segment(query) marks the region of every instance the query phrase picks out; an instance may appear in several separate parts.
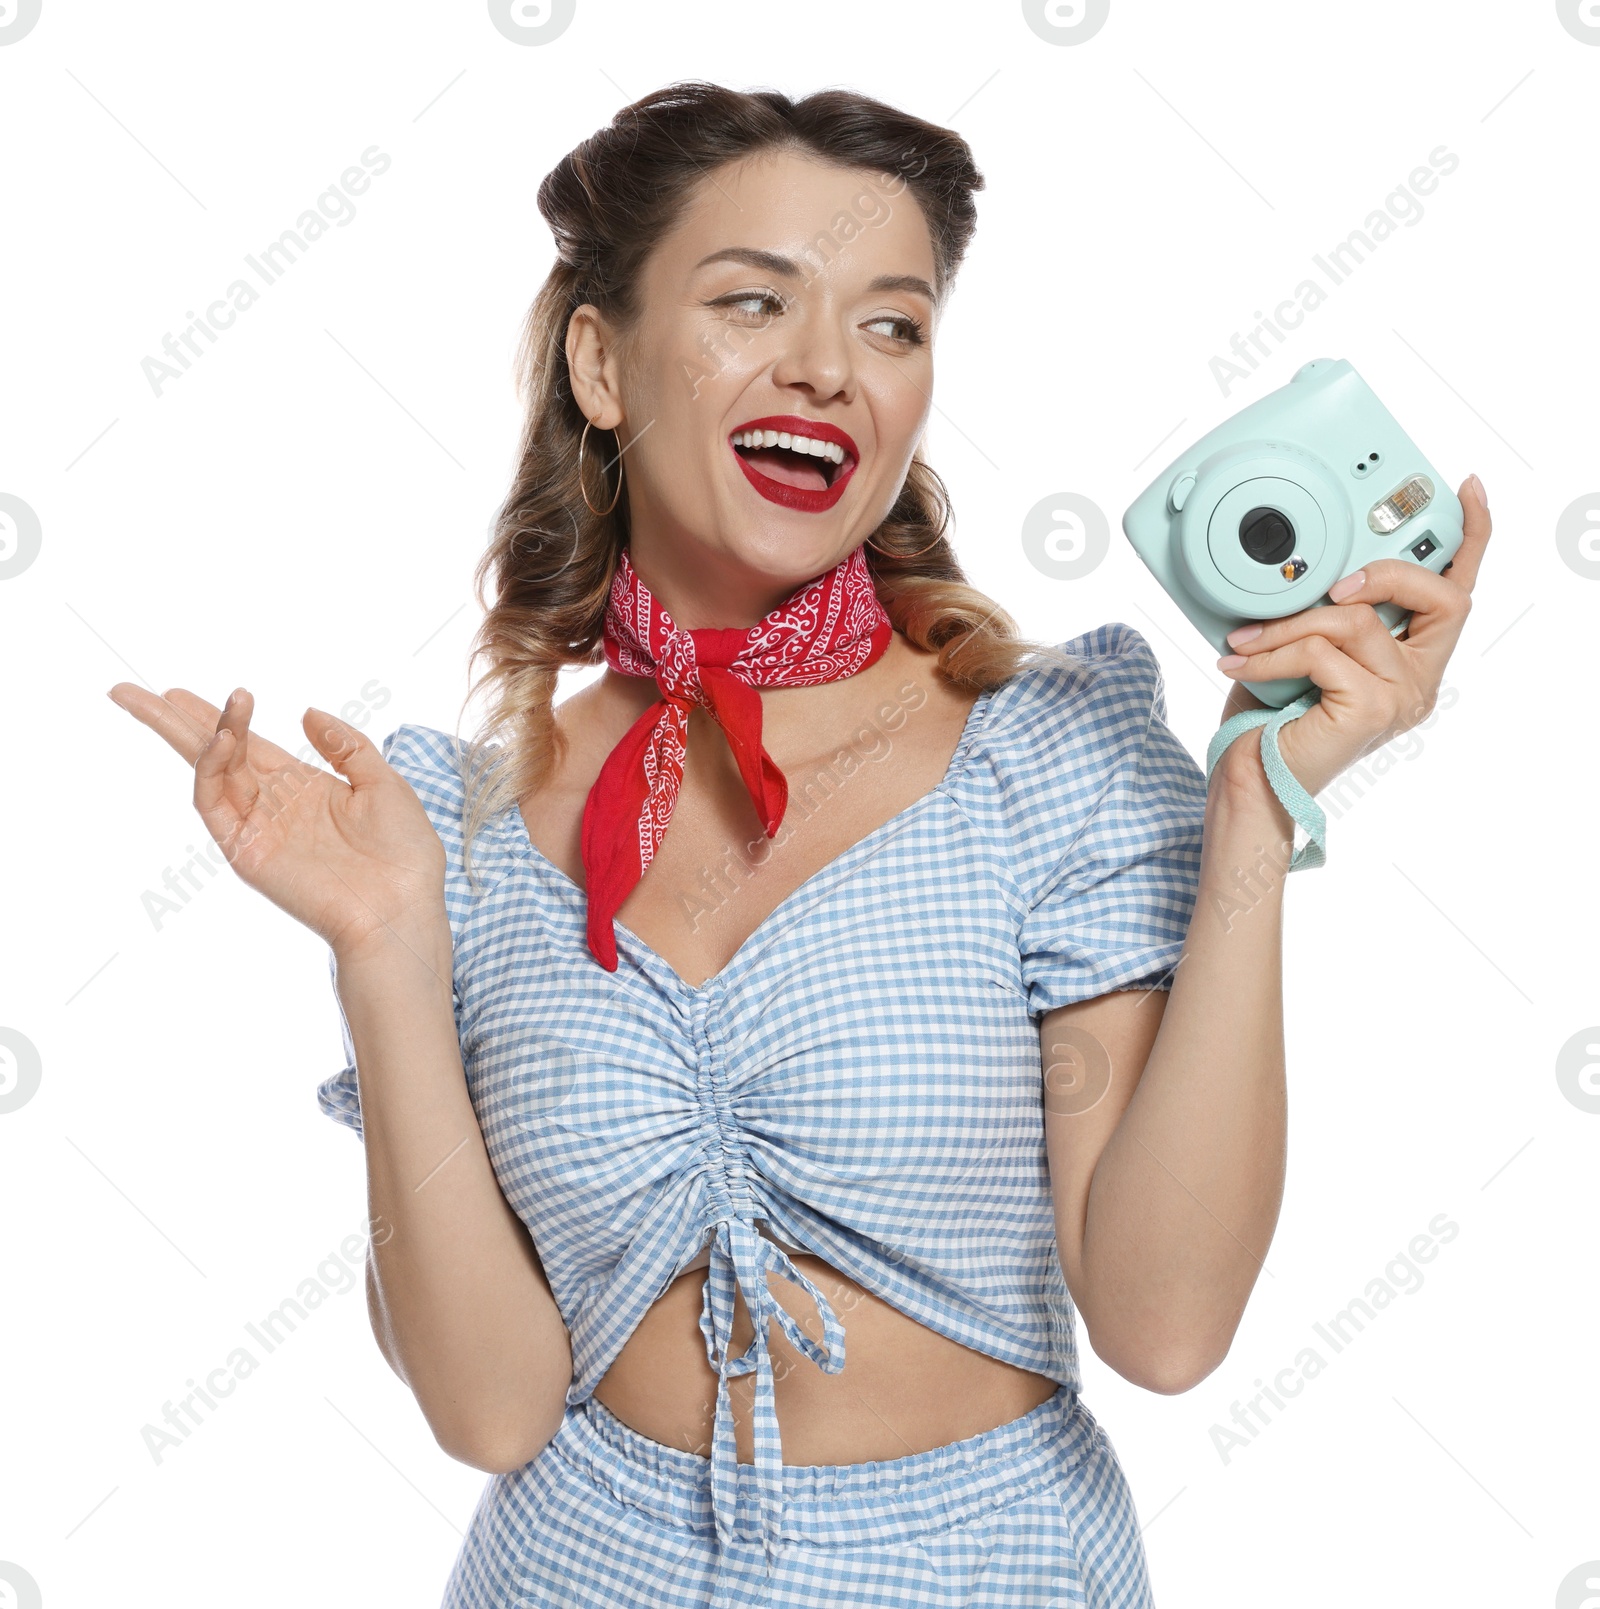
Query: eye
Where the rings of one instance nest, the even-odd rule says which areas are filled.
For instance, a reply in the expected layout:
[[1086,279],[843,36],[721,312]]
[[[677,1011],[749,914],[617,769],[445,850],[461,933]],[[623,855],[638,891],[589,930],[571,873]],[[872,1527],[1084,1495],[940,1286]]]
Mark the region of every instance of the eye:
[[870,322],[869,326],[880,324],[890,324],[898,327],[899,333],[891,335],[890,338],[910,346],[918,346],[925,343],[925,331],[921,322],[907,315],[885,315]]
[[[754,290],[745,292],[734,293],[716,299],[707,305],[719,307],[736,307],[744,303],[758,303],[770,305],[774,310],[781,311],[785,305],[781,297],[769,290]],[[766,316],[759,313],[750,313],[751,318]]]

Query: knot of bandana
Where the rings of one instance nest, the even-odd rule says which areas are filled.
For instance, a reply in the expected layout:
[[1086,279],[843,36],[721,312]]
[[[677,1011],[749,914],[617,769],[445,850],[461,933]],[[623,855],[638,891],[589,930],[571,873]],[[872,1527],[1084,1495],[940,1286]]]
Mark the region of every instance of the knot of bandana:
[[643,584],[624,548],[610,589],[604,623],[604,650],[609,665],[623,675],[654,678],[662,697],[643,712],[609,755],[586,799],[580,838],[587,886],[587,942],[598,963],[611,972],[618,967],[613,918],[659,849],[677,799],[683,774],[690,706],[698,704],[709,712],[727,739],[766,835],[774,836],[784,816],[788,796],[786,779],[762,746],[762,708],[757,688],[814,685],[854,675],[876,661],[891,643],[892,625],[878,598],[860,545],[833,568],[805,583],[753,627],[680,629]]

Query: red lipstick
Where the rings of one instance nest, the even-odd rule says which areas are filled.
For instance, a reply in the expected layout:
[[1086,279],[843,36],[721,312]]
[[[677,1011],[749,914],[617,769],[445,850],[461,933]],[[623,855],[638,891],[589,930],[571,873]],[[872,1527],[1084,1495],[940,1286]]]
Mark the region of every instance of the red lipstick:
[[[729,433],[729,447],[749,483],[764,498],[785,507],[808,513],[823,513],[834,507],[841,498],[860,458],[853,439],[837,426],[796,416],[767,416],[745,422]],[[835,444],[843,449],[845,456],[831,483],[822,489],[798,487],[777,480],[765,474],[733,447],[732,437],[751,430],[767,430],[801,435]]]

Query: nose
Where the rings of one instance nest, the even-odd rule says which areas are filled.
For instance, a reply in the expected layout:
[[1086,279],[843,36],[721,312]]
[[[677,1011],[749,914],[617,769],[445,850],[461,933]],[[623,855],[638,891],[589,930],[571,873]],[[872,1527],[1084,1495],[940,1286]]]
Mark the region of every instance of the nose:
[[773,382],[780,386],[794,386],[809,392],[818,400],[837,399],[847,402],[853,399],[855,383],[853,352],[848,334],[834,318],[818,309],[793,320],[786,327],[784,349],[773,369]]

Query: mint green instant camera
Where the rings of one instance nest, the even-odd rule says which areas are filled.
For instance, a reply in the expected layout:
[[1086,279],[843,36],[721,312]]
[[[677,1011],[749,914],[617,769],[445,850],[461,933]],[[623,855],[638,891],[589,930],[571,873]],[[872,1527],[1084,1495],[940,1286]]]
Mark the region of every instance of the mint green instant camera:
[[[1374,560],[1399,557],[1440,573],[1459,550],[1464,534],[1461,502],[1347,360],[1315,359],[1298,370],[1287,384],[1249,405],[1202,438],[1158,476],[1123,515],[1123,529],[1142,561],[1221,656],[1232,651],[1225,636],[1243,623],[1276,619],[1315,606],[1339,607],[1325,597],[1331,584]],[[1308,677],[1243,683],[1265,706],[1280,708],[1314,687]],[[1404,628],[1410,612],[1388,602],[1375,608],[1393,635]]]

